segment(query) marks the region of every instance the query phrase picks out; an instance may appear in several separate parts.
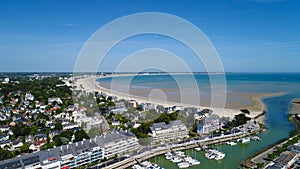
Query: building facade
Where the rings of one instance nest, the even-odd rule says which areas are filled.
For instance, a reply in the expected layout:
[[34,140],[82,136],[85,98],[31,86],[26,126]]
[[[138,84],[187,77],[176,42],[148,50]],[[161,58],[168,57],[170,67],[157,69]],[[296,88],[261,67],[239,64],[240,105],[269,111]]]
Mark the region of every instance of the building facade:
[[139,141],[137,137],[132,133],[129,131],[122,132],[118,131],[114,131],[109,134],[107,134],[94,138],[97,140],[97,144],[102,145],[103,145],[104,152],[105,154],[103,155],[107,158],[110,158],[115,156],[120,155],[127,153],[131,151],[137,150],[139,147]]
[[129,132],[115,132],[117,131],[111,133],[90,139],[50,149],[29,154],[19,157],[2,161],[0,163],[0,169],[28,169],[26,168],[34,169],[55,169],[59,168],[64,169],[69,169],[76,168],[81,166],[85,166],[93,162],[100,162],[104,158],[109,158],[127,153],[131,151],[135,150],[139,148],[138,140],[135,135]]
[[212,132],[221,128],[220,120],[219,117],[215,116],[207,116],[209,117],[205,117],[201,120],[200,121],[197,126],[197,133],[200,134],[208,134]]
[[171,121],[170,124],[167,125],[165,122],[155,123],[150,127],[151,133],[148,135],[152,136],[151,139],[152,143],[159,143],[163,142],[174,141],[180,139],[182,139],[188,137],[188,131],[186,126],[179,120],[174,120],[176,121]]

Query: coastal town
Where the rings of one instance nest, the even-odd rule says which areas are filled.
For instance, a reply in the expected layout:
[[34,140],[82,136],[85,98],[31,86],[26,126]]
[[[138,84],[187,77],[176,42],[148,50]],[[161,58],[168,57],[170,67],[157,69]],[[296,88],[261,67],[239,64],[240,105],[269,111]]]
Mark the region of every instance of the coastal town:
[[[247,116],[251,113],[247,109],[238,111],[234,118],[221,117],[211,110],[194,107],[174,106],[168,107],[151,103],[120,99],[116,96],[107,94],[101,91],[86,91],[82,85],[76,86],[73,77],[68,74],[30,74],[28,75],[6,77],[2,78],[0,90],[1,94],[0,103],[1,107],[0,112],[1,123],[0,130],[0,148],[1,154],[0,168],[84,168],[88,167],[101,168],[124,168],[128,167],[139,168],[150,168],[158,164],[143,162],[160,154],[166,154],[166,158],[178,164],[178,168],[185,168],[194,165],[199,165],[200,161],[184,155],[180,150],[193,149],[206,152],[206,158],[220,160],[226,158],[226,154],[206,147],[210,145],[222,143],[230,145],[245,144],[251,140],[258,140],[259,138],[253,134],[258,133],[262,128],[256,120],[258,117],[251,118]],[[282,163],[277,161],[287,154],[293,157],[283,165],[293,165],[298,158],[298,146],[297,141],[293,141],[293,145],[285,146],[291,153],[284,152],[277,158],[273,157],[275,163],[255,163],[256,166],[267,165],[275,167]]]

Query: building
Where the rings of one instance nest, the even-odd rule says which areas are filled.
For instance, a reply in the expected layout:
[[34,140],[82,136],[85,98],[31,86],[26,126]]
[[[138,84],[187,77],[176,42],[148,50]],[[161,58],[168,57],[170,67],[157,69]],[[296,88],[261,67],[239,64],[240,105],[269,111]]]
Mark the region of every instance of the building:
[[53,102],[57,102],[57,104],[62,104],[62,100],[59,98],[48,98],[48,104],[52,104]]
[[4,78],[2,83],[9,83],[10,79],[7,77]]
[[134,100],[130,100],[129,102],[128,100],[128,107],[132,107],[137,108],[138,106],[138,102]]
[[137,150],[139,148],[139,144],[138,139],[134,134],[129,131],[122,132],[120,131],[113,131],[111,133],[96,137],[95,140],[97,140],[97,144],[100,145],[102,145],[104,149],[104,155],[106,158],[110,158],[115,156],[125,154],[131,151]]
[[155,123],[150,127],[151,133],[148,135],[152,136],[151,139],[152,143],[158,143],[163,142],[174,141],[180,139],[182,139],[188,137],[188,132],[187,127],[180,121],[182,120],[174,120],[176,121],[171,121],[168,125],[164,122]]
[[86,140],[67,145],[62,146],[59,148],[59,152],[61,155],[60,167],[63,168],[73,168],[86,165],[96,161],[100,161],[104,158],[103,153],[104,155],[103,148],[102,149],[100,145],[98,145],[94,139],[88,139],[90,140]]
[[105,120],[102,116],[98,115],[96,115],[92,118],[88,118],[90,119],[85,122],[86,124],[86,130],[88,131],[92,129],[93,128],[102,128],[102,124],[104,124],[104,120]]
[[209,116],[207,117],[203,117],[205,118],[201,119],[197,126],[197,133],[200,134],[207,134],[212,132],[221,128],[221,124],[220,120],[218,116]]
[[142,103],[138,106],[140,106],[141,110],[145,112],[145,111],[154,110],[156,111],[157,106],[155,104],[149,103]]
[[95,143],[92,139],[86,140],[79,142],[61,146],[47,150],[29,154],[19,157],[2,161],[0,163],[0,169],[11,168],[17,169],[20,168],[41,168],[45,169],[68,168],[73,168],[85,165],[95,161],[99,161],[104,158],[103,153],[104,155],[103,148]]
[[287,151],[282,153],[281,153],[279,157],[275,159],[274,164],[275,165],[270,166],[269,169],[287,169],[297,160],[299,155],[298,154],[294,152]]
[[111,133],[90,139],[77,142],[50,149],[29,154],[11,159],[5,160],[0,162],[0,168],[3,169],[9,168],[18,169],[32,168],[33,169],[41,168],[50,169],[54,169],[58,168],[65,169],[69,169],[76,168],[81,166],[85,166],[93,162],[100,162],[104,158],[110,158],[119,155],[121,155],[139,148],[138,140],[135,135],[130,132],[115,132],[117,131]]
[[25,100],[30,101],[34,101],[34,96],[30,93],[26,93],[25,96]]

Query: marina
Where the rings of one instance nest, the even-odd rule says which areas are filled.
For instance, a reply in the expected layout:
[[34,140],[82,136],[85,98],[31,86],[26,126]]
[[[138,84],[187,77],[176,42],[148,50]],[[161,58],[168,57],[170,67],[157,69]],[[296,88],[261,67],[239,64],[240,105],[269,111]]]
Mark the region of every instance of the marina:
[[200,163],[201,162],[196,159],[195,159],[190,156],[186,156],[184,152],[182,151],[177,151],[173,152],[169,152],[165,154],[165,158],[169,160],[174,163],[178,163],[178,168],[187,168],[195,165],[199,165]]

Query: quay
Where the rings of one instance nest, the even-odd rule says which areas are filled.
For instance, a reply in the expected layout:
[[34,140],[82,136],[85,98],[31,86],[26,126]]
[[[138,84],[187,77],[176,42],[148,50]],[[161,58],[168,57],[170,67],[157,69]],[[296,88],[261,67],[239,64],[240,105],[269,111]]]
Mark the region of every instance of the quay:
[[143,161],[147,160],[153,157],[164,154],[173,150],[175,151],[180,150],[193,149],[191,148],[199,147],[226,142],[231,140],[235,140],[241,138],[249,136],[249,135],[257,133],[261,131],[260,129],[253,131],[250,133],[246,132],[242,132],[231,134],[223,135],[215,137],[209,138],[210,137],[202,138],[198,138],[187,140],[186,140],[182,143],[176,143],[176,142],[170,145],[162,145],[159,147],[134,155],[123,160],[107,166],[103,166],[105,164],[101,164],[103,168],[107,169],[124,168],[128,168]]
[[271,162],[266,159],[268,159],[268,155],[277,149],[277,147],[280,147],[286,143],[290,140],[298,136],[296,135],[292,137],[287,139],[282,140],[272,145],[271,145],[264,149],[254,154],[246,159],[240,163],[241,166],[247,168],[251,168],[256,167],[257,163],[267,163]]

